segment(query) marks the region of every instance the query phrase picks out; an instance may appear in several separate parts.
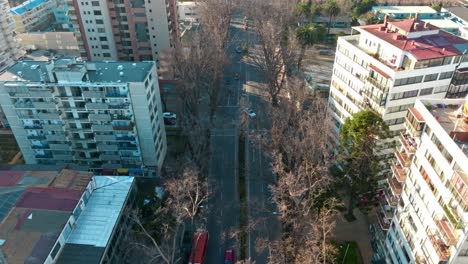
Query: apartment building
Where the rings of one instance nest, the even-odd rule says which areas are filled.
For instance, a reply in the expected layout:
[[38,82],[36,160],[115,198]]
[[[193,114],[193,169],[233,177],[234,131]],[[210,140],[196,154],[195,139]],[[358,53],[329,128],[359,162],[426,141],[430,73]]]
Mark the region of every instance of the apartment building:
[[131,220],[126,216],[125,212],[134,205],[136,194],[136,186],[134,177],[126,176],[93,176],[91,172],[65,169],[56,172],[54,167],[44,166],[35,166],[26,170],[14,168],[0,170],[0,185],[2,189],[0,197],[3,202],[0,209],[0,263],[122,263],[124,250],[122,242],[132,224]]
[[129,61],[134,61],[157,60],[159,53],[171,47],[171,34],[172,30],[171,11],[170,4],[163,0],[96,0],[92,1],[74,0],[68,0],[69,14],[74,26],[82,57],[94,61],[110,60]]
[[15,21],[16,27],[16,33],[20,33],[40,31],[46,30],[48,28],[54,23],[54,10],[57,6],[57,0],[29,0],[21,4],[10,9],[10,13]]
[[27,164],[67,164],[71,163],[88,166],[94,169],[142,168],[146,176],[159,171],[166,155],[166,140],[156,67],[154,62],[82,62],[75,59],[59,59],[47,61],[19,61],[0,76],[0,103]]
[[[468,55],[463,55],[468,48],[468,40],[455,36],[417,18],[391,22],[386,18],[383,24],[353,27],[353,35],[339,38],[337,48],[331,83],[329,99],[329,108],[332,118],[331,141],[339,144],[339,129],[346,119],[353,113],[365,108],[371,108],[381,115],[384,121],[388,124],[392,134],[391,138],[381,142],[386,144],[379,153],[387,158],[393,158],[393,147],[398,141],[398,135],[405,129],[403,125],[408,107],[412,106],[417,98],[427,97],[436,98],[445,98],[455,71],[468,67]],[[456,95],[461,96],[466,95],[466,90]]]
[[0,72],[3,72],[7,67],[11,66],[14,62],[16,60],[25,53],[21,50],[21,44],[16,40],[14,36],[15,26],[15,22],[8,11],[10,9],[9,4],[7,0],[0,0]]
[[381,200],[381,205],[377,212],[379,225],[376,229],[376,238],[380,240],[377,247],[378,255],[388,263],[418,263],[422,264],[455,263],[459,264],[468,263],[468,109],[468,97],[464,99],[418,99],[414,106],[410,108],[405,118],[405,130],[400,136],[400,144],[395,152],[396,160],[392,166],[392,175],[388,179],[388,188],[385,192],[385,198]]

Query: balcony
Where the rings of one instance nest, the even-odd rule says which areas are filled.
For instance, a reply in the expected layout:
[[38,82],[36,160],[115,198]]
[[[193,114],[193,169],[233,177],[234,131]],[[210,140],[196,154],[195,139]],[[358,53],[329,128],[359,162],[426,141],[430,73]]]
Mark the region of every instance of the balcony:
[[391,190],[394,195],[397,196],[401,195],[402,191],[402,187],[401,183],[396,180],[396,178],[392,177],[387,179]]
[[374,77],[368,76],[367,78],[367,82],[368,82],[374,86],[374,87],[378,88],[381,92],[385,93],[388,92],[389,88],[390,87],[381,84],[378,80],[373,78]]
[[380,227],[385,231],[389,230],[391,222],[391,220],[386,219],[384,215],[381,211],[378,211],[377,213],[377,217]]
[[117,151],[119,146],[115,145],[99,144],[97,147],[98,150],[101,151]]
[[31,149],[48,149],[50,148],[49,145],[33,145],[32,144]]
[[95,140],[98,141],[115,141],[116,139],[114,135],[95,135]]
[[67,139],[65,135],[55,134],[57,135],[48,135],[46,136],[47,140],[52,141],[67,141]]
[[36,140],[44,140],[46,139],[45,135],[29,135],[28,134],[27,139]]
[[398,161],[401,165],[403,167],[409,167],[411,162],[411,161],[407,155],[406,153],[401,152],[397,150],[395,153],[395,155]]
[[56,109],[56,104],[53,102],[33,102],[33,105],[35,109]]
[[425,122],[421,114],[413,107],[414,108],[409,108],[407,115],[405,119],[404,125],[408,133],[413,137],[420,137],[422,132],[422,130],[425,124]]
[[115,138],[119,141],[135,141],[136,139],[135,137],[131,136],[124,136],[120,137]]
[[389,219],[390,220],[392,219],[394,214],[392,208],[388,203],[386,199],[381,199],[380,204],[381,211],[385,219]]
[[445,212],[448,219],[453,226],[457,229],[463,229],[465,226],[465,224],[457,212],[456,209],[452,208],[451,206],[447,204],[443,204],[443,208]]
[[110,115],[106,114],[89,114],[89,116],[88,116],[90,121],[110,121],[111,119]]
[[70,146],[67,144],[50,144],[51,151],[52,150],[70,150]]
[[50,159],[54,157],[50,154],[36,154],[35,157],[37,159]]
[[101,91],[83,91],[82,94],[84,98],[103,98],[105,97],[103,92]]
[[43,127],[46,130],[62,130],[63,128],[63,126],[62,125],[54,124],[44,124]]
[[24,129],[41,129],[43,128],[42,125],[38,124],[33,124],[35,125],[24,125]]
[[90,110],[105,110],[110,108],[107,104],[101,103],[87,103],[86,106],[87,109]]
[[453,246],[457,244],[457,238],[450,225],[447,219],[443,218],[439,220],[435,220],[435,222],[443,240],[445,244],[449,246]]
[[448,261],[450,257],[450,251],[448,247],[441,241],[440,237],[435,234],[429,234],[428,237],[439,258],[439,261]]
[[398,164],[393,164],[391,167],[393,174],[398,181],[398,182],[403,183],[405,182],[406,178],[406,174],[402,166]]
[[58,113],[38,113],[37,115],[39,119],[52,120],[56,120],[60,119],[60,117]]
[[112,120],[133,120],[133,115],[118,115],[114,114],[113,116],[112,114]]
[[108,105],[108,109],[127,109],[129,108],[129,104],[111,104],[113,105]]
[[468,187],[466,183],[466,180],[467,176],[462,172],[457,171],[455,170],[453,175],[447,186],[454,196],[457,201],[459,202],[462,207],[462,208],[466,208],[468,204]]
[[110,125],[93,125],[92,128],[93,131],[99,131],[97,132],[108,131],[112,131],[113,129],[114,128]]
[[115,97],[124,98],[128,96],[128,93],[112,92],[107,92],[106,95],[106,97]]
[[132,125],[134,124],[129,124],[131,125],[117,126],[113,125],[115,126],[113,126],[114,130],[129,131],[133,131],[134,126]]
[[406,151],[406,152],[410,154],[414,154],[416,150],[416,146],[417,146],[415,139],[413,138],[408,134],[400,133],[400,137],[399,138],[400,142]]
[[397,197],[391,193],[392,192],[388,191],[388,188],[384,190],[385,194],[386,201],[387,201],[389,205],[393,207],[397,206],[398,202],[398,197]]
[[112,160],[117,161],[115,160],[120,160],[120,156],[119,155],[111,154],[101,154],[100,157],[101,160]]

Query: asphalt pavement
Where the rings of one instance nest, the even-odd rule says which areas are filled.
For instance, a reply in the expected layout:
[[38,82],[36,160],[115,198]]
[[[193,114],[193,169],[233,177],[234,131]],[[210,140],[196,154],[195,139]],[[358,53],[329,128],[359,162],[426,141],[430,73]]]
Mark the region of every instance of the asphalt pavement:
[[236,53],[235,48],[239,46],[238,35],[241,30],[236,27],[234,19],[230,31],[230,40],[227,50],[227,54],[230,58],[230,62],[225,71],[225,81],[223,86],[220,91],[218,108],[215,113],[214,126],[211,135],[211,154],[209,180],[209,184],[212,194],[211,198],[208,204],[208,209],[209,215],[207,219],[207,226],[209,234],[209,240],[206,258],[206,264],[213,264],[224,263],[224,253],[227,248],[233,248],[237,255],[239,250],[236,240],[233,236],[239,229],[239,213],[240,211],[238,189],[238,149],[239,127],[239,103],[240,93],[244,79],[242,75],[237,81],[234,77],[236,73],[240,74],[242,65],[241,60],[241,54]]
[[[242,55],[235,51],[237,47],[242,47],[243,43],[249,43],[255,49],[255,43],[251,43],[254,38],[252,31],[246,31],[242,29],[243,21],[243,15],[236,15],[231,20],[230,39],[227,49],[227,54],[230,60],[225,72],[225,81],[220,93],[220,98],[218,108],[215,114],[214,129],[212,130],[211,145],[209,184],[212,194],[208,207],[207,227],[209,232],[209,241],[206,259],[207,264],[223,263],[224,251],[228,248],[233,248],[239,257],[239,246],[233,235],[239,231],[239,218],[240,210],[238,188],[238,141],[240,130],[240,117],[243,109],[240,109],[240,99],[244,100],[243,104],[247,105],[257,113],[257,117],[250,120],[249,125],[249,130],[266,128],[268,124],[264,106],[268,103],[265,98],[257,94],[251,93],[253,86],[262,85],[262,79],[257,69],[252,64],[242,62]],[[269,185],[274,183],[274,177],[270,167],[270,163],[263,153],[247,138],[245,147],[246,165],[246,174],[248,213],[249,223],[259,223],[248,232],[247,255],[258,264],[266,263],[267,257],[266,250],[259,252],[256,249],[257,238],[268,239],[274,239],[280,236],[281,230],[275,207],[271,200]],[[246,91],[246,97],[241,97],[242,89]],[[237,72],[240,79],[233,78]]]

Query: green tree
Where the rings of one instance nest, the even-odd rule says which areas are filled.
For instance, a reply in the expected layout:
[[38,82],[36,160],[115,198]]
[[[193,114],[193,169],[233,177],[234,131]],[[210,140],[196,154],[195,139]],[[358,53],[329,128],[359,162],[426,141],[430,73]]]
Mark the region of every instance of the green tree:
[[300,53],[298,59],[297,65],[297,69],[300,70],[303,58],[305,54],[306,49],[324,40],[326,35],[326,28],[321,25],[311,23],[311,24],[298,28],[296,35],[300,44]]
[[339,161],[345,175],[343,180],[349,189],[350,200],[348,207],[348,216],[353,217],[353,212],[355,200],[358,194],[363,194],[369,192],[374,192],[376,188],[378,176],[380,169],[378,156],[376,155],[377,141],[388,136],[388,127],[381,117],[371,110],[364,110],[352,115],[352,117],[347,119],[340,130],[340,137],[341,141]]
[[362,15],[371,10],[373,6],[378,6],[378,1],[376,0],[363,0],[359,1],[354,1],[352,12],[353,19],[357,19],[356,20]]
[[361,19],[365,21],[366,25],[379,24],[377,23],[381,22],[379,18],[379,13],[375,13],[371,11],[368,11],[368,12],[362,15],[361,18]]
[[431,8],[435,10],[436,11],[438,12],[436,13],[440,13],[443,6],[442,2],[438,3],[440,4],[433,3],[431,6]]
[[325,14],[329,17],[327,34],[331,33],[330,32],[331,25],[332,21],[332,19],[336,17],[341,11],[340,7],[337,1],[335,0],[328,0],[324,3],[323,8],[323,10]]

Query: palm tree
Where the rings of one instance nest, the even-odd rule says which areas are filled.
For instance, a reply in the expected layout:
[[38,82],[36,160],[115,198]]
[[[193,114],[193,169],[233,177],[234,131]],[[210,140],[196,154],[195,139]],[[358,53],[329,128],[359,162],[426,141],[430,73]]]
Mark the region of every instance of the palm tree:
[[301,67],[302,60],[305,54],[306,47],[310,47],[324,40],[326,32],[326,28],[321,25],[312,23],[305,26],[298,28],[296,35],[301,47],[297,65],[297,67],[298,71]]
[[324,5],[323,8],[324,12],[329,16],[329,20],[328,25],[327,36],[330,32],[330,30],[332,19],[338,15],[341,11],[340,7],[336,0],[327,0]]

